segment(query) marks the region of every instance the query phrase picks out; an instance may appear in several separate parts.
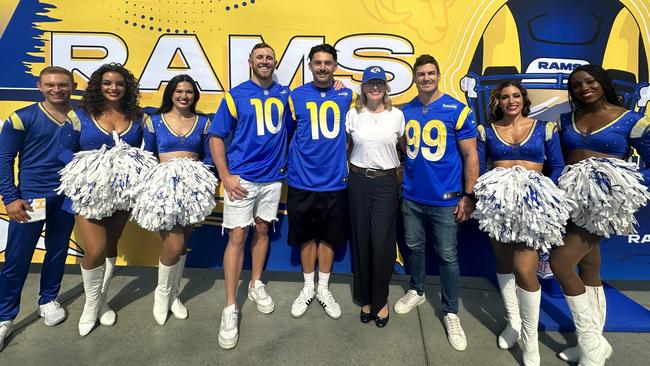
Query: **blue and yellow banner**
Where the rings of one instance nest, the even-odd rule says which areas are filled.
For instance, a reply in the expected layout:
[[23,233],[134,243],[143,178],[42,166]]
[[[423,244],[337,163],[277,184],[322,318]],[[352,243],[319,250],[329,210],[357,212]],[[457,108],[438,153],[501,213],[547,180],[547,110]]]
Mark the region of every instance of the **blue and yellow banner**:
[[[279,63],[276,76],[279,83],[295,87],[313,80],[306,63],[310,47],[324,42],[332,44],[338,51],[339,66],[336,78],[358,91],[362,72],[367,66],[380,65],[388,72],[392,97],[397,104],[404,104],[416,95],[410,66],[419,54],[430,53],[439,61],[442,74],[441,90],[468,104],[482,122],[487,116],[489,91],[502,80],[519,79],[531,90],[533,118],[554,121],[560,113],[568,110],[566,80],[572,69],[581,64],[596,63],[608,70],[621,91],[627,108],[644,112],[649,98],[650,4],[645,0],[440,0],[418,1],[376,0],[314,2],[291,0],[159,1],[146,0],[40,0],[4,0],[0,7],[0,118],[5,119],[13,110],[42,99],[35,85],[40,70],[51,64],[71,69],[79,86],[72,98],[79,99],[91,73],[104,62],[122,63],[138,77],[142,94],[141,106],[158,107],[166,81],[181,73],[190,74],[199,84],[202,94],[198,107],[202,112],[213,113],[225,91],[249,78],[247,59],[252,45],[264,41],[274,46]],[[225,238],[220,235],[220,204],[192,239],[190,265],[210,267],[220,266]],[[159,237],[129,224],[120,247],[122,263],[149,265],[156,264],[160,245]],[[628,242],[627,238],[618,238],[624,242],[612,246],[612,251],[626,249],[616,259],[619,263],[603,270],[613,277],[624,278],[628,267],[642,266],[639,257],[650,257],[650,244]],[[286,220],[280,215],[269,262],[271,269],[299,269],[298,255],[285,246]],[[2,213],[0,223],[0,252],[5,244],[7,217]],[[346,254],[337,259],[335,270],[350,271],[349,262]],[[464,272],[475,273],[482,262],[468,257]],[[638,242],[650,236],[650,227],[645,222],[640,229]],[[72,238],[69,253],[80,255],[84,243],[78,244]],[[602,246],[606,256],[609,241]]]

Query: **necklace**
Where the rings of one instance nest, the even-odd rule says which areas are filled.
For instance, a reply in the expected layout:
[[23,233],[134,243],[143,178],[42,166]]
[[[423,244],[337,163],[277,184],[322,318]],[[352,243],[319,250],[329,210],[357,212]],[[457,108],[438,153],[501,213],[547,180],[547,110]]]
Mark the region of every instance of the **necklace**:
[[381,120],[381,116],[383,112],[384,111],[378,112],[373,112],[369,110],[365,109],[369,112],[368,113],[372,119],[375,123],[375,124],[379,123],[380,118]]

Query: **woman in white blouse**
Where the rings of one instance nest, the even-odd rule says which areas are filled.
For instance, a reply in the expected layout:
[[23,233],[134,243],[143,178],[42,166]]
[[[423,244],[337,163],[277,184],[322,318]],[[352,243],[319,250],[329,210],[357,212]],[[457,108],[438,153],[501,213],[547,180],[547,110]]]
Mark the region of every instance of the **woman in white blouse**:
[[398,140],[404,133],[404,116],[400,110],[392,107],[385,72],[380,66],[371,66],[364,71],[361,88],[361,93],[355,105],[346,115],[346,129],[351,147],[348,191],[351,227],[352,265],[354,274],[353,281],[353,298],[362,305],[360,316],[361,322],[367,323],[373,320],[378,327],[383,327],[388,323],[389,313],[387,300],[389,283],[391,279],[396,253],[396,225],[399,206],[399,184],[396,173],[399,163],[397,147]]

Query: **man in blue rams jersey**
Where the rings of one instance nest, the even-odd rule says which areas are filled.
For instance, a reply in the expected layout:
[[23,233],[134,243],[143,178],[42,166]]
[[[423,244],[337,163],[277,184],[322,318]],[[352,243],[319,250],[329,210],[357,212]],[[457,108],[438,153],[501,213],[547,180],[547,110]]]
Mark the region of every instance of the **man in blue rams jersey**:
[[244,258],[244,245],[249,226],[253,226],[252,255],[252,278],[248,287],[248,298],[253,301],[260,312],[268,314],[274,310],[274,303],[261,281],[261,277],[269,246],[269,223],[277,220],[277,211],[281,195],[282,181],[285,177],[287,132],[283,122],[284,111],[289,95],[289,89],[276,83],[272,77],[276,66],[275,51],[266,43],[254,45],[248,62],[252,72],[251,79],[237,86],[224,95],[209,131],[212,156],[225,190],[223,220],[223,227],[229,230],[229,239],[224,254],[224,273],[226,292],[226,306],[223,311],[218,339],[220,346],[226,350],[236,346],[238,339],[238,310],[236,306],[236,292]]
[[[313,81],[293,90],[289,100],[290,111],[286,114],[286,124],[289,134],[293,133],[289,148],[288,183],[289,187],[287,203],[289,224],[288,244],[299,246],[304,278],[304,286],[293,303],[290,314],[294,317],[302,317],[315,296],[330,317],[337,320],[341,315],[341,308],[327,287],[333,263],[336,246],[343,247],[347,242],[347,169],[345,115],[354,101],[354,93],[346,88],[337,90],[334,86],[333,74],[337,67],[337,52],[329,43],[312,47],[309,54],[309,68],[313,75]],[[316,262],[319,270],[317,291],[314,284],[314,274]]]
[[[42,268],[39,303],[39,313],[46,325],[53,326],[66,319],[66,313],[56,300],[61,284],[70,236],[74,221],[73,216],[60,209],[64,198],[56,195],[55,189],[59,184],[58,171],[64,166],[57,157],[58,133],[70,109],[70,96],[76,85],[70,72],[64,68],[49,66],[40,73],[37,86],[44,96],[44,101],[16,110],[0,127],[0,192],[10,220],[5,255],[5,263],[0,274],[0,351],[3,347],[3,341],[13,330],[13,320],[18,314],[21,293],[35,248],[45,224],[46,228],[45,244],[46,252]],[[16,155],[20,156],[18,168],[18,186],[14,180],[14,163]]]
[[466,348],[467,341],[458,317],[458,301],[459,269],[457,255],[457,237],[458,223],[466,221],[475,207],[473,188],[479,173],[479,164],[476,146],[476,124],[472,111],[459,101],[439,91],[440,70],[437,61],[431,55],[422,55],[416,59],[413,67],[414,81],[418,90],[418,96],[402,108],[405,118],[406,158],[404,168],[402,209],[404,221],[406,243],[409,248],[408,262],[411,274],[410,289],[394,306],[395,313],[402,314],[425,302],[424,287],[426,265],[425,250],[425,226],[430,223],[433,234],[433,243],[440,259],[439,269],[441,278],[443,322],[447,331],[449,341],[454,349],[461,351]]

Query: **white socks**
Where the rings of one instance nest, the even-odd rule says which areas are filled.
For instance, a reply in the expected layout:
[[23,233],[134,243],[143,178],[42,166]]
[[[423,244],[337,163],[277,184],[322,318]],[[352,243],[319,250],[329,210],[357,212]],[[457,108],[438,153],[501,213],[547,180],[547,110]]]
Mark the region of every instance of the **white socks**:
[[308,273],[304,273],[303,271],[304,281],[304,287],[312,291],[314,291],[315,286],[314,283],[315,272]]
[[[327,290],[330,276],[331,272],[326,273],[318,271],[318,283],[317,292],[323,290]],[[314,282],[315,278],[315,272],[307,273],[303,272],[304,280],[304,287],[312,291],[316,290]]]
[[330,276],[331,272],[325,273],[319,271],[318,280],[318,293],[322,290],[327,290]]

